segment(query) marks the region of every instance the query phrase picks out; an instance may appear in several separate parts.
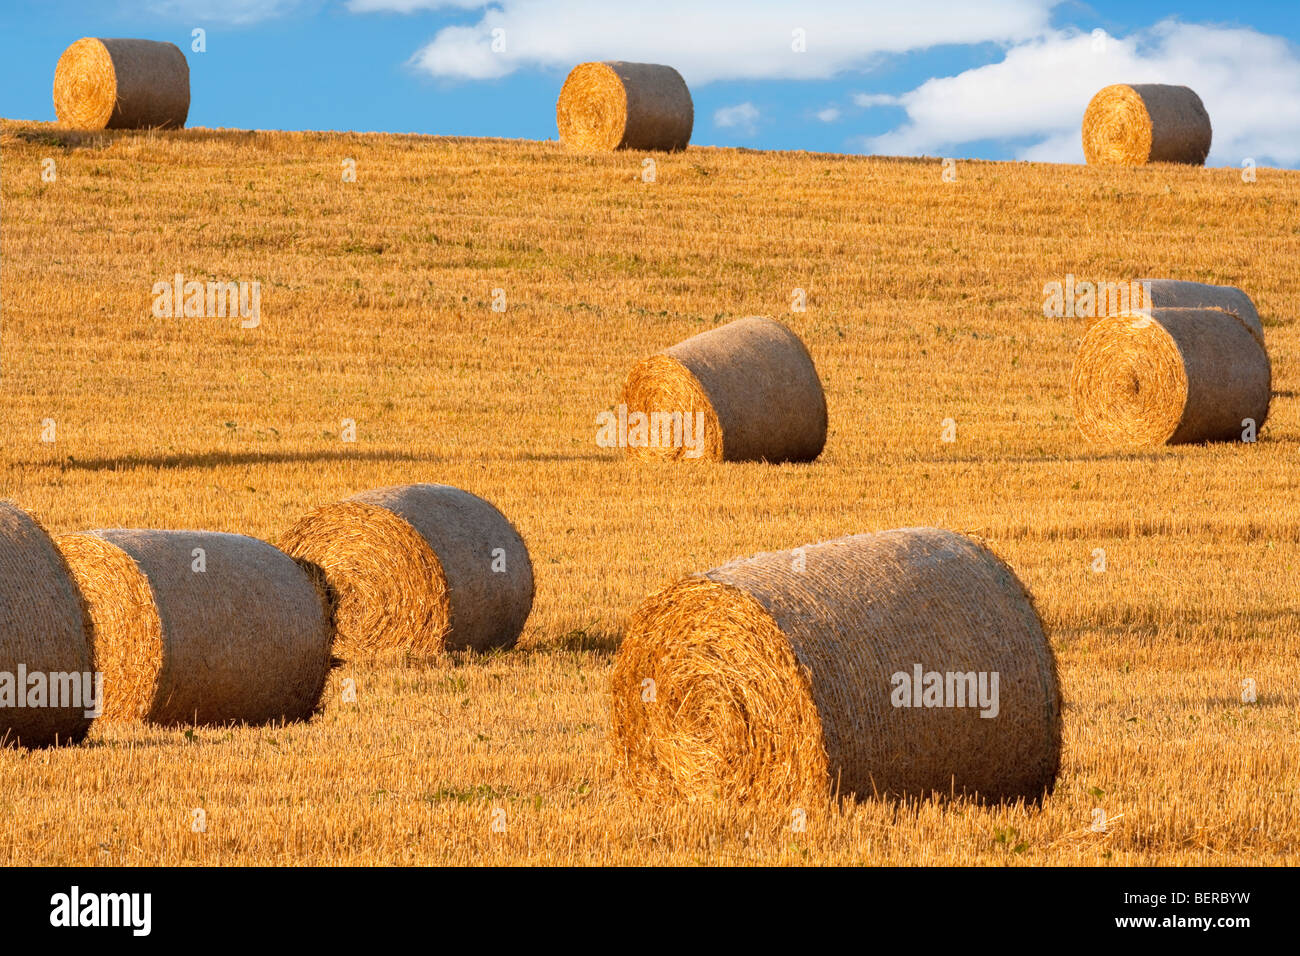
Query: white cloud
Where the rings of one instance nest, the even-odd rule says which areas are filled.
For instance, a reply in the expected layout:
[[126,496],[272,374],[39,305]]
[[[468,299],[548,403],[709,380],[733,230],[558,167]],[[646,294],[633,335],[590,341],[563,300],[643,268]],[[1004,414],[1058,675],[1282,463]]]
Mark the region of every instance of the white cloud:
[[853,95],[852,99],[855,104],[861,107],[868,108],[878,106],[896,106],[901,105],[900,97],[889,94],[864,94],[860,93]]
[[[1071,129],[1070,131],[1053,135],[1037,143],[1019,150],[1016,158],[1032,162],[1060,162],[1083,163],[1083,157],[1080,130]],[[1082,117],[1080,113],[1080,125]]]
[[756,130],[760,112],[751,102],[745,102],[732,106],[718,109],[714,114],[713,120],[715,126],[722,128],[732,128],[751,136]]
[[960,145],[988,139],[1031,140],[1017,152],[1017,158],[1042,161],[1083,162],[1079,127],[1089,99],[1102,87],[1117,82],[1156,82],[1189,85],[1202,97],[1214,128],[1210,164],[1237,165],[1247,156],[1264,165],[1300,165],[1300,55],[1284,39],[1248,29],[1198,25],[1168,20],[1126,38],[1108,37],[1099,51],[1092,36],[1074,31],[1053,31],[1011,48],[1001,61],[950,77],[932,79],[896,99],[907,112],[907,121],[896,129],[865,141],[868,151],[889,154],[950,154]]
[[[492,49],[494,37],[490,30],[485,34],[472,27],[452,26],[440,31],[434,41],[417,51],[411,62],[416,68],[437,76],[480,80],[498,78],[513,72],[515,68],[506,53],[498,53]],[[497,35],[509,50],[509,32]]]
[[[620,6],[604,0],[499,0],[484,7],[478,23],[445,27],[411,59],[417,68],[439,77],[474,79],[497,78],[527,67],[567,69],[584,60],[616,59],[670,63],[694,86],[722,79],[824,79],[844,71],[869,67],[881,55],[922,49],[941,44],[1009,43],[1028,39],[1048,29],[1050,10],[1061,0],[991,0],[977,5],[949,0],[913,0],[905,5],[889,0],[812,0],[800,6],[774,0],[664,0]],[[351,0],[351,9],[397,11],[467,5],[426,0]],[[504,30],[505,50],[490,50],[494,30]],[[804,31],[807,52],[794,52],[796,29]]]
[[834,106],[830,106],[820,110],[815,113],[816,118],[820,121],[826,123],[832,123],[838,120],[841,115],[840,109]]

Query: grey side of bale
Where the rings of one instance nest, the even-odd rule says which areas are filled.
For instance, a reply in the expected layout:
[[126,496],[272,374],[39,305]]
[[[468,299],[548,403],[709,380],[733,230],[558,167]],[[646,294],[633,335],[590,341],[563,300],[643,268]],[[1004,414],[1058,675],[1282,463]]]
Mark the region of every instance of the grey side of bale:
[[1172,162],[1204,164],[1212,144],[1212,127],[1210,118],[1199,96],[1188,86],[1163,84],[1130,84],[1131,88],[1141,97],[1150,117],[1152,126],[1152,141],[1148,162]]
[[621,147],[629,149],[676,151],[685,149],[691,138],[694,114],[693,101],[686,83],[678,71],[667,65],[610,61],[606,63],[621,78],[627,94],[627,120]]
[[1234,314],[1252,330],[1262,345],[1264,333],[1261,319],[1251,298],[1242,290],[1236,287],[1216,285],[1183,280],[1142,278],[1136,281],[1149,289],[1151,306],[1157,309],[1217,308]]
[[1168,443],[1173,444],[1240,440],[1247,420],[1254,421],[1256,432],[1264,426],[1271,402],[1271,364],[1267,352],[1246,323],[1233,314],[1215,309],[1156,309],[1151,316],[1174,340],[1182,356],[1187,380],[1187,396],[1181,421]]
[[190,83],[188,63],[182,51],[174,43],[130,38],[106,38],[101,41],[112,57],[117,76],[117,103],[107,128],[184,128],[190,105]]

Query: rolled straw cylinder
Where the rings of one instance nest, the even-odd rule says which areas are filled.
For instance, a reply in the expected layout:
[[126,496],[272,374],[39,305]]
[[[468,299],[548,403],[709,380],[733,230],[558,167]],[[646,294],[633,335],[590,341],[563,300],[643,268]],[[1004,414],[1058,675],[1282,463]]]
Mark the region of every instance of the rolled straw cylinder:
[[1085,158],[1089,164],[1135,166],[1155,162],[1170,162],[1203,165],[1210,150],[1212,135],[1210,119],[1199,96],[1187,86],[1159,84],[1116,84],[1104,88],[1092,98],[1083,116],[1082,135]]
[[624,149],[674,151],[686,149],[693,127],[693,103],[687,85],[679,73],[670,66],[613,61],[581,63],[567,77],[557,101],[556,116],[560,139],[566,146],[584,150],[609,150]]
[[185,124],[190,103],[189,70],[184,53],[173,43],[138,39],[109,38],[105,39],[87,37],[76,41],[63,52],[56,66],[53,93],[56,114],[63,125],[78,129],[131,128],[182,128]]
[[511,523],[487,501],[456,488],[428,483],[372,490],[304,514],[278,542],[287,553],[323,572],[333,599],[337,652],[343,657],[359,657],[396,649],[431,655],[447,649],[487,649],[514,645],[531,610],[534,593],[533,571],[527,547]]
[[[827,432],[827,409],[824,391],[812,359],[801,340],[787,326],[766,317],[748,317],[699,334],[635,364],[625,380],[621,400],[628,418],[627,452],[641,460],[813,461],[824,448]],[[685,426],[703,421],[703,442],[688,448]],[[633,420],[637,413],[649,423],[641,437]],[[675,438],[676,416],[681,416],[683,441]]]
[[308,719],[317,705],[330,669],[330,632],[323,592],[292,559],[265,542],[241,535],[202,531],[112,530],[67,534],[57,540],[90,607],[96,657],[104,676],[104,719],[140,719],[160,725],[247,723]]
[[1239,288],[1172,279],[1138,279],[1138,283],[1149,289],[1149,308],[1215,308],[1237,315],[1254,333],[1263,346],[1263,328],[1261,319],[1253,302],[1247,294]]
[[[633,615],[616,658],[612,678],[612,738],[620,780],[637,796],[729,802],[822,800],[834,794],[910,796],[965,794],[988,800],[1041,797],[1053,787],[1059,764],[1061,709],[1054,657],[1031,599],[1013,572],[987,549],[965,536],[928,527],[846,537],[784,552],[761,554],[683,579],[648,599]],[[979,703],[981,680],[991,707]]]
[[1249,418],[1258,432],[1267,417],[1271,396],[1271,365],[1267,352],[1250,325],[1234,314],[1217,309],[1154,309],[1150,315],[1132,314],[1103,318],[1088,328],[1072,367],[1070,386],[1074,413],[1081,431],[1088,440],[1135,445],[1194,443],[1218,440],[1240,440]]
[[81,598],[62,556],[47,533],[33,517],[9,502],[0,502],[0,745],[34,747],[78,742],[86,736],[93,718],[86,715],[95,703],[87,697],[87,675],[93,695],[93,657],[89,637],[89,625]]

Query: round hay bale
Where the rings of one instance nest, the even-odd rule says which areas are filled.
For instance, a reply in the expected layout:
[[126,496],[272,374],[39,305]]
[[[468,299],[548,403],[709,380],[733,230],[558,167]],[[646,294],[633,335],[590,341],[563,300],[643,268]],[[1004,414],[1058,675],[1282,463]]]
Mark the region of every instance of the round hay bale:
[[[749,316],[692,337],[634,365],[624,383],[621,400],[629,420],[627,453],[640,460],[813,461],[824,448],[827,432],[827,409],[824,391],[812,359],[801,340],[789,328],[769,318]],[[687,447],[687,425],[703,421],[703,441],[694,449]],[[638,413],[647,421],[644,445],[631,424]]]
[[[35,519],[11,503],[0,501],[0,746],[40,747],[81,741],[88,732],[92,719],[85,714],[94,704],[85,696],[85,675],[94,674],[93,658],[85,606],[63,559],[51,538]],[[72,675],[80,686],[76,700],[70,698],[66,675]],[[42,680],[46,690],[39,698],[32,695]],[[32,675],[43,675],[33,684]]]
[[663,65],[614,61],[581,63],[571,71],[563,85],[556,106],[557,125],[562,142],[573,149],[608,151],[622,149],[676,151],[686,149],[693,127],[693,103],[685,81],[673,67]]
[[1253,302],[1247,294],[1239,288],[1172,279],[1138,279],[1139,283],[1144,284],[1149,288],[1150,308],[1213,308],[1232,313],[1249,326],[1262,346],[1264,341],[1262,321]]
[[1137,446],[1241,440],[1245,419],[1252,419],[1258,432],[1267,417],[1271,396],[1271,365],[1267,352],[1248,324],[1234,314],[1216,309],[1154,309],[1149,316],[1137,313],[1100,319],[1087,330],[1073,365],[1070,381],[1073,410],[1081,432],[1088,440]]
[[331,631],[322,594],[299,565],[271,545],[251,537],[207,531],[131,530],[113,529],[63,535],[57,540],[90,607],[96,659],[104,675],[104,719],[140,719],[160,725],[259,723],[308,719],[317,706],[330,668]]
[[1187,86],[1159,84],[1117,84],[1101,89],[1090,102],[1083,117],[1082,138],[1086,162],[1095,165],[1137,166],[1155,162],[1169,162],[1203,165],[1210,150],[1212,135],[1210,119],[1199,96]]
[[363,657],[394,649],[429,655],[456,649],[484,650],[515,645],[530,612],[534,595],[533,571],[527,547],[511,523],[487,501],[452,486],[418,484],[373,490],[308,512],[283,535],[278,545],[298,560],[320,568],[333,597],[337,652],[344,657]]
[[[612,679],[612,737],[619,776],[634,795],[724,802],[821,801],[836,795],[918,797],[931,793],[971,795],[985,800],[1038,799],[1053,788],[1060,760],[1061,709],[1054,657],[1031,599],[1014,573],[988,550],[965,536],[937,529],[913,528],[847,537],[784,552],[761,554],[685,578],[648,599],[633,615],[615,661]],[[930,674],[939,675],[940,693],[936,699]],[[918,667],[923,677],[912,693]]]
[[87,37],[76,41],[63,52],[56,67],[53,94],[57,117],[62,124],[75,129],[134,128],[182,128],[185,124],[190,103],[189,70],[185,56],[174,43],[140,39]]

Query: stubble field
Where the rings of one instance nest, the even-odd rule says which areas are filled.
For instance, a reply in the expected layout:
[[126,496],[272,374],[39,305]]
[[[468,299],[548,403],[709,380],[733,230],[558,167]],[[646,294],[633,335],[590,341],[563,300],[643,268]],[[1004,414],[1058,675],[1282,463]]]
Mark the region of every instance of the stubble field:
[[[72,134],[44,124],[0,123],[0,495],[34,512],[53,533],[102,527],[208,528],[274,539],[305,510],[367,488],[421,480],[456,485],[491,500],[516,524],[533,553],[538,596],[519,648],[513,652],[346,664],[334,672],[318,719],[290,727],[176,730],[99,723],[82,747],[0,753],[0,863],[15,864],[497,863],[1292,864],[1300,863],[1300,519],[1299,172],[1157,167],[1133,170],[958,161],[955,182],[944,182],[939,161],[703,149],[656,157],[656,182],[642,182],[642,155],[577,156],[552,143],[378,135],[218,132]],[[981,807],[964,801],[807,807],[807,832],[793,832],[790,807],[641,806],[619,792],[607,743],[609,669],[627,613],[657,587],[735,556],[866,531],[922,524],[979,533],[1032,590],[1058,658],[1065,702],[1063,766],[1055,794],[1041,807]],[[1091,281],[1166,276],[1242,286],[1262,313],[1274,371],[1273,409],[1257,443],[1139,450],[1085,444],[1069,412],[1068,369],[1088,320],[1043,318],[1043,285],[1071,274]],[[597,413],[613,408],[630,363],[692,334],[751,313],[786,321],[807,343],[826,387],[831,433],[814,465],[639,464],[596,444]],[[152,286],[174,276],[262,283],[259,327],[228,318],[154,318]],[[807,312],[791,312],[793,289],[807,290]],[[356,182],[342,182],[342,160],[355,159]],[[940,441],[945,418],[956,423],[956,442]],[[1242,703],[1248,677],[1259,699]]]

